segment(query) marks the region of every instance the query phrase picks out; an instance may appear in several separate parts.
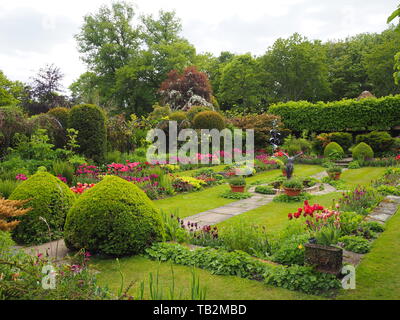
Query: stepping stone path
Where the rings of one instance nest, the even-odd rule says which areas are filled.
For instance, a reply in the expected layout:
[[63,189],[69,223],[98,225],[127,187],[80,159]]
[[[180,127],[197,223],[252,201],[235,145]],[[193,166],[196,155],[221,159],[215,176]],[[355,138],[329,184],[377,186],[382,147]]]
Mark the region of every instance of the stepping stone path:
[[[185,218],[183,223],[187,224],[188,222],[192,223],[196,223],[200,227],[207,225],[213,225],[221,222],[238,215],[265,205],[271,202],[276,195],[266,195],[255,193],[255,187],[252,187],[247,191],[255,195],[250,198],[246,199],[237,201],[217,208],[208,210]],[[328,184],[323,184],[324,190],[313,192],[314,195],[322,195],[338,191],[335,188]],[[310,177],[318,179],[328,176],[325,170]]]

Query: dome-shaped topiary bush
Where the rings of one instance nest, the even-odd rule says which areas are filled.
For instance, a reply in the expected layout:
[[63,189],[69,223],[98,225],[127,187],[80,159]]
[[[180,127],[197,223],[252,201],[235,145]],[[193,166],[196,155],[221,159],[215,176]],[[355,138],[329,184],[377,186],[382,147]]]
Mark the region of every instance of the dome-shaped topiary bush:
[[70,109],[63,107],[56,107],[51,109],[46,113],[52,116],[58,120],[64,129],[65,129],[68,127],[68,123],[69,113]]
[[[61,238],[67,212],[72,206],[75,200],[75,195],[66,184],[56,177],[46,172],[38,172],[25,181],[18,185],[9,198],[11,200],[22,200],[31,199],[23,206],[33,208],[29,213],[19,218],[21,222],[13,231],[13,238],[17,243],[24,244],[36,244],[48,242],[48,241]],[[45,222],[38,217],[44,218],[47,222],[51,230],[52,236],[50,239],[48,228]]]
[[374,153],[371,147],[367,144],[363,142],[360,143],[352,149],[352,156],[354,160],[360,160],[371,159],[374,157]]
[[324,151],[324,156],[328,158],[340,158],[344,156],[344,152],[343,148],[337,143],[335,142],[331,142],[325,146]]
[[176,122],[180,123],[185,120],[187,120],[187,117],[185,112],[181,111],[177,111],[173,112],[168,116],[170,121],[178,121]]
[[194,128],[199,129],[214,129],[223,130],[225,127],[225,121],[223,117],[220,113],[213,111],[203,111],[201,112],[200,112],[194,117],[193,122]]
[[102,161],[105,155],[107,142],[106,119],[103,111],[99,106],[88,104],[81,104],[73,107],[70,111],[68,124],[70,128],[78,130],[77,141],[80,147],[79,151],[87,157],[97,161]]
[[205,111],[212,111],[209,107],[203,106],[192,106],[187,112],[187,119],[188,117],[189,121],[193,121],[194,117],[199,113]]
[[84,248],[92,252],[100,253],[113,256],[121,256],[141,253],[148,246],[153,242],[163,240],[163,230],[160,214],[154,205],[141,189],[134,184],[116,176],[107,176],[98,184],[81,195],[69,212],[67,216],[65,227],[65,243],[69,249],[79,249]]

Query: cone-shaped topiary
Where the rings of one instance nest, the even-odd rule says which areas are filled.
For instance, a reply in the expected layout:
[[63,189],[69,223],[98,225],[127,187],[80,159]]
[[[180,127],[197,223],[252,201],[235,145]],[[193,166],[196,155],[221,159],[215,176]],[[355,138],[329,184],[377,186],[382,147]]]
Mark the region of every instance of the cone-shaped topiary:
[[325,146],[324,152],[324,156],[328,158],[335,157],[342,157],[344,156],[344,152],[343,148],[337,143],[335,142],[331,142]]
[[[13,231],[13,238],[17,243],[24,244],[36,244],[48,242],[48,241],[61,238],[66,215],[69,210],[72,206],[75,200],[75,195],[66,184],[56,177],[46,172],[38,172],[25,181],[18,185],[9,198],[11,200],[30,200],[23,206],[33,208],[27,214],[18,218],[21,221]],[[47,222],[51,230],[52,236],[50,237],[46,223],[38,217],[44,218]]]
[[78,134],[77,141],[80,147],[79,151],[87,157],[97,161],[102,161],[105,156],[107,142],[106,119],[103,111],[99,106],[88,104],[76,105],[70,110],[68,123],[70,128],[78,130]]
[[84,248],[92,252],[115,256],[131,255],[140,253],[153,242],[163,240],[163,231],[160,213],[142,190],[132,183],[128,182],[117,176],[107,176],[98,184],[81,195],[69,212],[67,216],[65,227],[65,243],[69,249],[79,249]]
[[360,143],[352,149],[352,156],[354,160],[360,160],[371,159],[374,157],[374,153],[372,148],[367,144],[363,142]]
[[199,129],[212,129],[223,130],[225,127],[225,121],[222,115],[219,113],[215,111],[203,111],[201,112],[200,112],[194,117],[193,122],[194,128]]

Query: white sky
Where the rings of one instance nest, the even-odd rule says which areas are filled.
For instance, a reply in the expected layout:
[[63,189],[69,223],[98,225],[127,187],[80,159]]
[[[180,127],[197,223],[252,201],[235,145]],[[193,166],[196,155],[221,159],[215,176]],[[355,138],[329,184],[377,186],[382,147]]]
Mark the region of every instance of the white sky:
[[[226,50],[238,53],[250,52],[258,55],[263,53],[278,37],[288,37],[296,31],[312,39],[325,40],[343,38],[363,32],[381,32],[387,27],[386,19],[399,3],[397,0],[234,0],[136,0],[137,13],[157,13],[160,9],[176,11],[183,24],[183,36],[193,44],[199,52],[211,52],[217,55]],[[102,4],[112,3],[110,0],[0,0],[0,69],[12,80],[28,81],[37,71],[47,63],[53,63],[60,67],[65,76],[64,85],[67,87],[87,69],[80,60],[73,35],[78,33],[85,14],[96,12]]]

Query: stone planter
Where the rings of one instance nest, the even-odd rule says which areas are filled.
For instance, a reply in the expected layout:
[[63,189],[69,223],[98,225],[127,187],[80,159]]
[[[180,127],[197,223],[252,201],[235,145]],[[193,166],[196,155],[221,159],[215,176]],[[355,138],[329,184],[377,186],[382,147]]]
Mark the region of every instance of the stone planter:
[[283,187],[284,190],[287,196],[288,195],[289,197],[293,196],[297,196],[301,193],[301,189],[296,189]]
[[232,193],[233,192],[238,192],[243,193],[245,189],[245,186],[238,186],[230,185]]
[[305,249],[305,263],[311,265],[315,266],[316,270],[321,272],[339,275],[341,271],[342,267],[343,253],[343,249],[330,246],[327,246],[310,243],[307,243],[304,245]]

